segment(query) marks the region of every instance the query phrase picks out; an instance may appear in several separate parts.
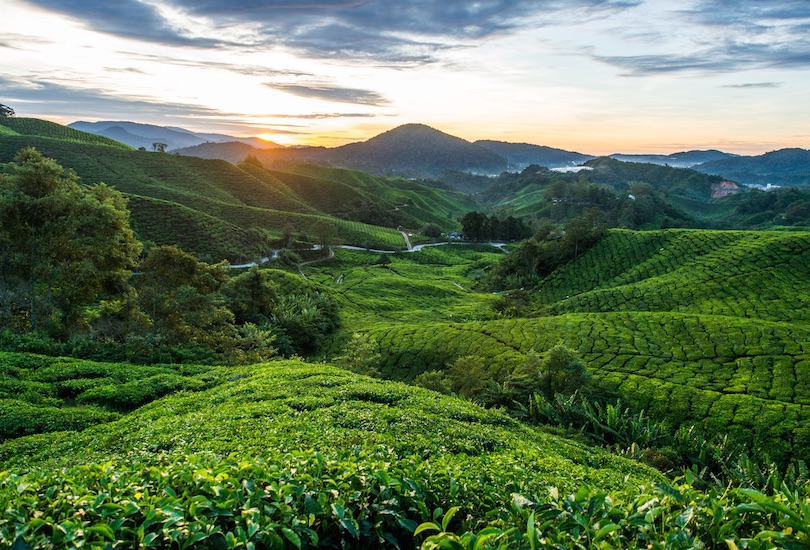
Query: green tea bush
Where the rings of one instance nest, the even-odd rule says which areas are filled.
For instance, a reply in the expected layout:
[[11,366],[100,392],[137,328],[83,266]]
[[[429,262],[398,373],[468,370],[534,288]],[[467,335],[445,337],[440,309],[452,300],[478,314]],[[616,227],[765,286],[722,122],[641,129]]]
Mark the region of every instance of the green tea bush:
[[15,399],[1,399],[0,404],[0,437],[4,440],[33,434],[69,430],[81,430],[93,425],[114,420],[119,417],[115,413],[95,407],[75,407],[63,408],[45,405],[39,405]]

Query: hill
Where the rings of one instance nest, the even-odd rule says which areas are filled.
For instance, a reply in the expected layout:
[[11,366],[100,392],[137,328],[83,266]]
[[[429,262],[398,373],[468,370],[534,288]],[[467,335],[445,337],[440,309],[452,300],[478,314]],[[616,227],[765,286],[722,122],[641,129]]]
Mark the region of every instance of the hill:
[[774,151],[758,156],[742,156],[708,162],[695,166],[695,169],[705,173],[721,175],[747,185],[783,185],[806,186],[810,185],[810,150],[797,148]]
[[551,168],[580,165],[586,161],[594,158],[593,156],[554,148],[523,143],[511,143],[489,140],[479,140],[474,143],[479,145],[508,160],[509,164],[508,169],[515,171],[522,170],[530,165],[537,165]]
[[515,215],[549,219],[560,222],[586,214],[596,208],[600,210],[599,220],[613,227],[621,227],[650,229],[664,227],[751,227],[746,225],[750,219],[736,214],[734,209],[738,201],[745,200],[734,194],[745,191],[733,182],[724,183],[723,177],[708,175],[694,170],[644,163],[623,162],[605,156],[585,162],[582,168],[572,172],[531,166],[520,173],[506,173],[494,178],[488,188],[474,197],[492,210],[506,209]]
[[[237,142],[260,148],[283,147],[275,143],[254,137],[242,138],[221,134],[199,133],[176,127],[167,127],[124,121],[104,121],[92,122],[78,121],[68,125],[68,127],[78,130],[111,138],[136,148],[143,147],[152,151],[154,142],[160,142],[166,144],[166,149],[170,150],[197,145],[208,142],[224,143]],[[244,157],[237,160],[243,161]]]
[[131,151],[131,147],[112,139],[102,136],[98,136],[40,119],[15,117],[2,117],[0,121],[0,128],[6,128],[2,135],[11,136],[15,135],[44,137],[63,141],[112,147]]
[[[312,176],[305,197],[298,195],[286,184],[259,166],[248,164],[238,166],[222,161],[136,150],[107,138],[50,123],[21,119],[9,119],[14,127],[0,135],[0,162],[8,162],[21,147],[34,146],[66,167],[73,168],[85,182],[104,182],[115,187],[130,198],[135,230],[140,238],[160,244],[180,244],[188,250],[213,260],[226,259],[238,261],[265,256],[275,239],[287,228],[317,236],[325,226],[343,243],[391,248],[404,248],[404,240],[394,228],[400,223],[414,230],[431,221],[448,228],[457,226],[451,215],[472,208],[472,203],[458,194],[449,196],[411,182],[368,176],[366,180],[354,173],[335,171],[325,176],[329,182]],[[360,200],[335,208],[329,203],[342,200],[341,196],[319,194],[316,189],[336,185]],[[379,216],[388,228],[365,226],[358,221],[366,220],[380,223]]]
[[[365,333],[378,343],[383,375],[408,382],[425,372],[441,371],[460,357],[475,356],[495,380],[514,365],[524,363],[532,350],[541,354],[559,342],[579,352],[603,391],[616,391],[658,417],[676,424],[695,423],[712,433],[721,431],[770,454],[773,459],[804,455],[810,448],[810,394],[805,390],[810,371],[810,293],[810,234],[797,232],[753,232],[686,230],[635,232],[614,230],[589,251],[522,292],[516,290],[510,299],[468,293],[469,277],[486,257],[480,252],[424,252],[393,260],[386,269],[352,268],[349,262],[326,269],[321,283],[329,285],[342,273],[341,284],[334,286],[352,310],[352,330]],[[506,311],[498,301],[511,300],[536,318],[500,319],[494,307]],[[436,277],[418,277],[420,263],[434,266]]]

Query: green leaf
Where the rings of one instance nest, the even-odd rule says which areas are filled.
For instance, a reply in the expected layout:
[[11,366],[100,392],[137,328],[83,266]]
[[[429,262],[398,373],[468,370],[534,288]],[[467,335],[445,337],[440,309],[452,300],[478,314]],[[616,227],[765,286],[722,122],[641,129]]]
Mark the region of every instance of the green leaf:
[[611,523],[599,529],[594,536],[594,542],[600,541],[606,536],[611,533],[621,528],[616,524]]
[[423,532],[428,530],[443,531],[436,523],[432,522],[424,522],[418,526],[414,532],[414,536],[418,535]]
[[453,517],[461,508],[460,506],[454,506],[449,509],[445,514],[442,521],[442,531],[447,531],[447,528]]
[[294,546],[300,550],[302,546],[301,540],[299,536],[291,529],[286,527],[282,527],[281,530],[285,538],[291,542]]
[[88,531],[102,536],[110,540],[115,540],[115,535],[112,529],[109,525],[105,524],[97,524],[91,526],[86,529]]

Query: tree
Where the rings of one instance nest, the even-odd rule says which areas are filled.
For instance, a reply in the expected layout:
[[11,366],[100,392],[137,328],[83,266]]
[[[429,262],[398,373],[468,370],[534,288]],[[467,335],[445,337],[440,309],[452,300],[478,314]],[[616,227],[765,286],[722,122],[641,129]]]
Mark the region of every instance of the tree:
[[219,352],[234,348],[237,335],[233,313],[226,307],[224,298],[220,292],[227,279],[226,269],[221,265],[210,265],[200,261],[175,246],[160,246],[152,249],[140,266],[139,295],[143,310],[151,316],[153,333],[162,337],[165,342],[171,345],[188,344],[201,344]]
[[153,151],[156,152],[165,153],[166,149],[168,146],[168,144],[160,142],[154,142],[153,145]]
[[267,324],[271,319],[278,300],[278,286],[271,278],[270,271],[261,269],[254,265],[248,271],[230,279],[225,284],[222,291],[228,307],[235,316],[237,324],[252,323],[258,325]]
[[584,364],[575,352],[561,344],[557,344],[549,350],[540,365],[540,388],[545,397],[549,399],[553,398],[555,394],[571,394],[588,386],[591,381],[591,376],[586,370]]
[[420,232],[427,237],[436,238],[440,237],[442,232],[440,227],[434,223],[427,223],[421,228]]
[[484,225],[487,221],[487,217],[485,214],[475,211],[469,212],[460,220],[462,224],[465,237],[473,241],[478,240],[483,237]]
[[345,348],[343,354],[333,359],[333,363],[337,366],[356,373],[368,376],[381,377],[379,366],[381,362],[381,355],[379,351],[379,345],[376,340],[366,334],[360,333],[354,333],[351,340]]
[[15,115],[15,110],[10,107],[3,104],[0,104],[0,117],[14,117]]
[[90,329],[89,306],[108,300],[105,311],[123,308],[130,291],[129,279],[142,247],[129,226],[129,214],[124,197],[117,191],[103,184],[81,186],[75,173],[44,157],[35,148],[23,148],[8,166],[8,175],[0,175],[0,318],[5,325],[23,331],[43,329],[55,336],[65,337]]

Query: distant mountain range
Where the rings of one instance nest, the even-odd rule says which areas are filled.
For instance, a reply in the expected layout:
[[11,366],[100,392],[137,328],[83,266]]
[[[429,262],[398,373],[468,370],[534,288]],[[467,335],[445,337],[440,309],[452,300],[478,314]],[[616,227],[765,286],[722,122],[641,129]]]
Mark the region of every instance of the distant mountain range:
[[154,143],[163,143],[169,151],[198,145],[210,142],[217,143],[226,143],[239,142],[259,149],[284,147],[273,142],[254,137],[237,137],[223,134],[209,133],[199,133],[176,127],[168,127],[124,121],[108,121],[90,122],[78,121],[68,125],[70,128],[111,138],[136,148],[143,147],[152,151]]
[[708,162],[695,167],[699,171],[710,174],[718,174],[734,181],[748,185],[765,185],[769,184],[793,186],[810,185],[810,151],[798,148],[790,148],[770,152],[759,156],[741,156]]
[[692,151],[682,152],[666,155],[621,154],[620,152],[609,156],[619,161],[647,163],[661,165],[666,165],[679,168],[690,168],[704,163],[736,157],[736,155],[716,150],[690,150]]
[[[252,154],[268,168],[282,168],[291,163],[302,162],[361,170],[378,175],[437,179],[446,172],[460,171],[486,175],[497,175],[504,171],[519,171],[531,165],[558,168],[578,166],[597,157],[591,155],[538,145],[487,140],[470,142],[422,124],[408,124],[397,127],[367,140],[332,148],[322,147],[285,148],[274,143],[256,138],[240,138],[219,134],[196,133],[181,128],[156,126],[129,122],[108,122],[75,122],[69,127],[108,137],[135,147],[144,147],[151,151],[154,142],[167,143],[167,149],[182,155],[225,160],[236,164]],[[718,175],[746,185],[810,185],[810,151],[803,149],[784,149],[753,157],[736,155],[716,150],[693,150],[666,155],[612,154],[611,158],[622,161],[692,169],[708,174]]]

